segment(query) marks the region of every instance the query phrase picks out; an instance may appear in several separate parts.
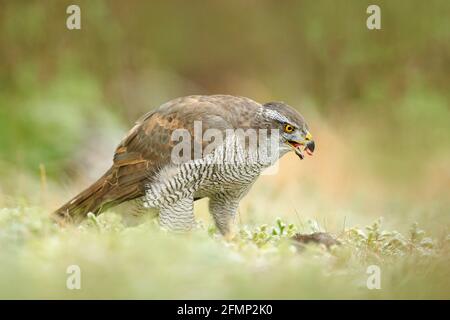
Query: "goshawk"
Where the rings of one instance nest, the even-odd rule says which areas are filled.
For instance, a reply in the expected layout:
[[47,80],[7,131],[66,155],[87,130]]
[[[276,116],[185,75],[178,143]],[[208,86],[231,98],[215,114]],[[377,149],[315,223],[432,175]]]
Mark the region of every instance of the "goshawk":
[[141,199],[146,207],[159,209],[159,221],[161,226],[169,230],[184,231],[192,229],[195,225],[193,210],[194,200],[209,197],[209,208],[217,227],[222,234],[226,235],[231,227],[240,201],[264,169],[270,166],[282,156],[292,150],[302,159],[305,153],[312,155],[315,145],[304,118],[291,107],[282,102],[258,103],[248,98],[227,95],[197,96],[177,98],[144,115],[129,132],[116,149],[111,168],[97,181],[55,212],[56,217],[65,220],[78,220],[84,217],[90,212],[97,214],[115,205],[134,199]]

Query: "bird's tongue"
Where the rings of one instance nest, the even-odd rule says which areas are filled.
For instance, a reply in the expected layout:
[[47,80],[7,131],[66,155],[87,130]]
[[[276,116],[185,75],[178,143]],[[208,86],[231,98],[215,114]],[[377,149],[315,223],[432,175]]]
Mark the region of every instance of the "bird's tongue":
[[313,151],[308,148],[308,146],[304,147],[301,144],[297,143],[293,143],[293,147],[294,146],[296,150],[295,150],[297,155],[302,159],[303,159],[303,152],[305,152],[310,156],[314,155],[313,154]]

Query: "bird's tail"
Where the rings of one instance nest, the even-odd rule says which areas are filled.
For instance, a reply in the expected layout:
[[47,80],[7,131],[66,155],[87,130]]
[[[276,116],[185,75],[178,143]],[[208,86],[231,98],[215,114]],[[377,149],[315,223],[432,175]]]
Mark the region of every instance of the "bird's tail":
[[90,212],[97,214],[109,208],[128,200],[135,199],[141,195],[141,190],[140,190],[134,186],[121,186],[118,182],[116,168],[112,167],[105,174],[89,187],[54,212],[53,215],[58,222],[78,222],[84,218]]

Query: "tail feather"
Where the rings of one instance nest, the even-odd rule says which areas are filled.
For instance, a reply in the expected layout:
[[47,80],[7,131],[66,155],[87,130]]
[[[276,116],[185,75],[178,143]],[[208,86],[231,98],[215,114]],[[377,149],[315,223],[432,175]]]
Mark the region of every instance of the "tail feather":
[[112,167],[100,178],[89,187],[76,196],[57,210],[53,214],[58,221],[71,222],[76,222],[82,220],[90,212],[98,214],[107,209],[123,202],[137,198],[143,195],[139,183],[130,183],[125,185],[119,184],[116,169]]

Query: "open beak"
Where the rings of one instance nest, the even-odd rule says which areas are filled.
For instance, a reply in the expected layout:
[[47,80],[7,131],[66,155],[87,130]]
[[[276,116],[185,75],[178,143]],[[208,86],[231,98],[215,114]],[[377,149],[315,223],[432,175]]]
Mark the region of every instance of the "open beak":
[[312,135],[308,132],[305,137],[303,141],[288,141],[288,142],[294,150],[297,156],[302,160],[304,157],[304,152],[305,152],[310,156],[312,156],[315,149],[315,144],[313,140],[312,139]]

